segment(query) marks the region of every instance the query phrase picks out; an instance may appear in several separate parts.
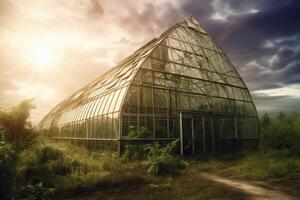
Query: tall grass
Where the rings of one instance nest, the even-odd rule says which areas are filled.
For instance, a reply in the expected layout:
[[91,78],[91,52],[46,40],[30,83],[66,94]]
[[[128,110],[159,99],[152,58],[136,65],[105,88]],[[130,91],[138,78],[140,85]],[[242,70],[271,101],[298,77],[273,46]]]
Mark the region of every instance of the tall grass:
[[64,143],[53,143],[48,141],[43,144],[38,145],[34,149],[28,150],[23,152],[18,167],[19,175],[23,181],[23,184],[35,185],[36,184],[41,183],[48,188],[53,188],[56,194],[64,193],[65,194],[77,193],[85,191],[90,191],[96,189],[101,189],[109,185],[117,187],[118,183],[140,181],[140,184],[147,181],[143,178],[135,173],[139,167],[138,165],[129,163],[125,164],[112,152],[91,152],[83,148]]
[[300,172],[300,158],[292,152],[288,150],[267,150],[269,151],[247,153],[243,159],[241,160],[237,166],[233,167],[232,171],[235,176],[254,179],[264,179],[271,178],[282,177],[291,173],[296,172]]

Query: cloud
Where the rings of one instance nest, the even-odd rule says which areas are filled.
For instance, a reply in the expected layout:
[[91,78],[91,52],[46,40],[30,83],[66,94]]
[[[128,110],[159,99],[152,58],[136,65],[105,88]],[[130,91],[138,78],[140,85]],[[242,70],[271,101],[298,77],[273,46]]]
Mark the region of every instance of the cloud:
[[213,0],[212,3],[213,8],[214,12],[210,17],[211,19],[224,22],[228,21],[228,18],[233,17],[239,16],[243,15],[254,14],[259,12],[259,10],[254,8],[248,8],[242,7],[244,8],[235,9],[231,7],[230,2],[226,2],[219,0]]
[[[31,0],[19,1],[1,0],[0,5],[0,48],[6,50],[0,52],[1,67],[0,92],[5,95],[0,96],[0,105],[10,106],[23,96],[12,92],[19,91],[15,83],[32,84],[32,79],[36,82],[40,89],[36,88],[32,91],[39,91],[44,87],[52,88],[57,99],[50,99],[37,102],[39,106],[34,115],[37,119],[60,101],[97,77],[126,57],[132,52],[169,27],[189,16],[194,16],[204,27],[210,35],[214,37],[236,67],[250,89],[259,107],[266,107],[269,101],[269,107],[274,108],[285,100],[293,105],[297,98],[292,94],[286,94],[276,97],[254,92],[265,90],[282,88],[286,89],[300,84],[299,50],[300,46],[300,21],[295,19],[300,18],[300,1],[240,0],[215,1],[199,0],[174,1],[160,0],[132,0],[121,3],[116,0],[75,0],[65,1],[53,0],[35,1]],[[52,70],[33,70],[28,54],[31,50],[33,42],[39,45],[51,44],[59,58]]]

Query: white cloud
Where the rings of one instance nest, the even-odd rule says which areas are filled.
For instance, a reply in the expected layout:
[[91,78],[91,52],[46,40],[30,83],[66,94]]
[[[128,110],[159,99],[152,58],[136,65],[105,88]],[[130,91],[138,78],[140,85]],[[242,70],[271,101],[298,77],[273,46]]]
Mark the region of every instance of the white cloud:
[[275,47],[275,43],[273,41],[269,40],[268,40],[263,44],[263,48],[270,49],[271,49]]
[[251,92],[253,93],[260,96],[278,97],[279,96],[288,96],[293,97],[300,98],[300,86],[298,85],[290,85],[288,86],[284,86],[279,88],[273,89],[258,90]]
[[212,3],[213,8],[214,12],[210,17],[212,19],[218,21],[225,22],[231,17],[243,15],[252,14],[258,13],[259,11],[258,9],[250,8],[252,9],[234,10],[230,5],[230,4],[223,2],[225,1],[217,0],[213,0]]
[[272,55],[267,61],[267,62],[270,67],[274,67],[276,65],[280,62],[280,59],[278,55],[276,54]]

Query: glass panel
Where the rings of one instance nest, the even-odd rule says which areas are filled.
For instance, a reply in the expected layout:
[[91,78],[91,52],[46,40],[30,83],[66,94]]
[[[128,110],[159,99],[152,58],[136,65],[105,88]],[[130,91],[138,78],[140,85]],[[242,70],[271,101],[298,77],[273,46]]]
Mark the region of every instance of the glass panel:
[[168,138],[168,126],[167,119],[161,118],[156,118],[155,121],[155,137],[158,138]]
[[113,138],[117,138],[119,135],[119,119],[118,115],[119,117],[118,113],[114,113],[113,116]]
[[155,108],[159,108],[168,109],[169,107],[169,95],[168,90],[154,89],[154,94]]
[[113,118],[113,114],[108,114],[107,117],[107,137],[105,138],[113,138],[113,120],[112,122]]
[[110,113],[114,111],[115,105],[117,101],[118,97],[119,99],[120,90],[120,89],[116,91],[110,105],[108,112]]
[[126,89],[126,87],[124,87],[123,89],[122,87],[120,94],[118,98],[115,106],[114,111],[119,111],[120,110],[120,106],[124,97]]
[[108,95],[104,96],[102,100],[101,107],[100,107],[98,115],[100,115],[104,114],[104,108],[106,104],[108,97]]
[[98,113],[99,107],[100,109],[101,102],[101,98],[100,98],[96,100],[95,101],[95,105],[93,111],[91,113],[91,117],[95,117]]
[[137,138],[138,136],[138,131],[137,116],[123,116],[122,123],[122,136],[125,137],[123,136],[130,138]]
[[108,134],[108,129],[107,131],[108,127],[108,124],[107,115],[103,115],[102,122],[101,130],[103,134],[102,135],[103,138],[107,138]]
[[104,111],[104,113],[108,113],[109,108],[111,104],[113,97],[115,93],[116,92],[113,92],[109,94],[108,93],[109,97],[106,104]]

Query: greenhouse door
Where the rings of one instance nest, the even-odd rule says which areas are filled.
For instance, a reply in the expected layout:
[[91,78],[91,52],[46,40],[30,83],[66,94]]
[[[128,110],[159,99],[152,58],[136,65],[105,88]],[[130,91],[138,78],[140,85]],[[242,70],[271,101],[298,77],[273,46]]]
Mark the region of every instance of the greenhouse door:
[[215,153],[215,140],[212,121],[212,116],[208,116],[204,115],[202,116],[193,116],[193,127],[195,139],[194,140],[194,145],[195,149],[194,153],[197,154],[203,154],[201,153],[208,154]]
[[212,116],[202,115],[183,115],[182,119],[181,117],[182,128],[181,133],[182,131],[181,140],[182,138],[181,147],[182,153],[186,155],[189,154],[210,154],[215,153],[215,139],[213,128],[213,118]]

